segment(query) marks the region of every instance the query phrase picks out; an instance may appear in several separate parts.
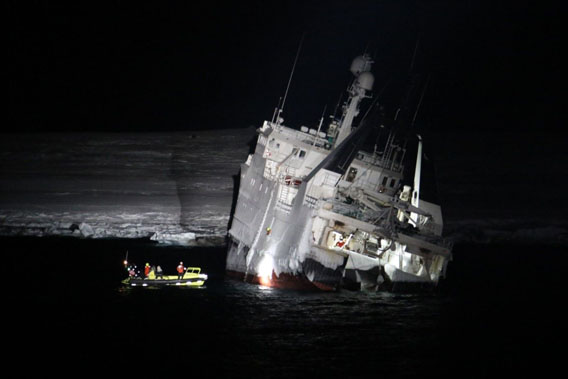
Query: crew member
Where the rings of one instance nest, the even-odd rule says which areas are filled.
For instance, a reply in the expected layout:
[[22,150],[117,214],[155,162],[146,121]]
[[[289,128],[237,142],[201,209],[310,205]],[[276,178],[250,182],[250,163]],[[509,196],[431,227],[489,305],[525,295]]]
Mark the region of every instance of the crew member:
[[144,274],[145,278],[148,278],[149,274],[150,274],[151,268],[149,264],[150,263],[146,263],[144,270]]
[[183,276],[185,271],[185,266],[184,268],[183,262],[180,262],[180,263],[177,267],[178,276],[178,280],[181,280]]
[[158,265],[156,271],[156,279],[160,278],[163,279],[163,273],[162,269],[160,265]]

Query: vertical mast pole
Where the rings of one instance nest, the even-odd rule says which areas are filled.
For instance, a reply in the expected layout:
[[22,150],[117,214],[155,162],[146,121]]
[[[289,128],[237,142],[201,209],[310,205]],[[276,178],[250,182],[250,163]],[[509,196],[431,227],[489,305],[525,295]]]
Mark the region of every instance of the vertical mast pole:
[[302,36],[300,43],[298,47],[292,70],[289,79],[282,104],[278,112],[277,124],[280,124],[280,115],[283,111],[287,96],[291,82],[295,69],[299,55],[303,42],[305,34],[305,32]]
[[[412,206],[419,208],[420,185],[421,173],[422,149],[422,139],[420,135],[417,135],[419,141],[418,144],[418,150],[417,154],[415,171],[411,203]],[[411,213],[411,220],[413,225],[417,227],[418,225],[418,219],[419,215],[415,213]]]

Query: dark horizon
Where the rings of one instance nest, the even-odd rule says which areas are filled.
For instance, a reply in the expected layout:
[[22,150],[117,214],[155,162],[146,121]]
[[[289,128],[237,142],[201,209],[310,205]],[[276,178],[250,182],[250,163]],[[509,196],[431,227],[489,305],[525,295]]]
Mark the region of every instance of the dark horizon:
[[418,120],[429,130],[460,130],[487,129],[510,130],[555,130],[560,124],[559,116],[554,112],[557,92],[553,85],[560,68],[554,48],[559,42],[556,32],[559,22],[554,9],[535,12],[522,5],[481,5],[463,1],[450,3],[417,1],[401,2],[337,2],[285,2],[273,4],[251,1],[229,4],[212,2],[200,7],[113,2],[95,6],[71,3],[62,5],[40,2],[33,5],[8,4],[7,46],[8,56],[7,104],[3,122],[6,131],[19,132],[113,131],[122,132],[175,131],[238,128],[260,125],[264,119],[270,119],[279,100],[284,94],[298,45],[304,34],[304,40],[284,110],[285,123],[293,127],[316,125],[325,107],[330,115],[351,79],[349,68],[352,59],[366,51],[374,57],[375,94],[389,82],[381,101],[395,108],[407,83],[415,47],[419,41],[412,72],[430,81]]

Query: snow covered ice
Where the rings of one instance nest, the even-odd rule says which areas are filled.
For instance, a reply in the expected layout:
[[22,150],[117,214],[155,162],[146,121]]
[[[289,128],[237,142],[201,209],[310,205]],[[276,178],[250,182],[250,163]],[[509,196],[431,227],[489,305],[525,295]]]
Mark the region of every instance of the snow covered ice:
[[248,142],[254,134],[252,128],[184,133],[90,134],[55,134],[5,135],[1,143],[2,156],[0,186],[0,235],[72,235],[89,238],[133,238],[150,237],[158,242],[188,244],[206,240],[217,240],[226,234],[233,194],[233,176],[238,174],[240,164],[246,157],[249,149]]

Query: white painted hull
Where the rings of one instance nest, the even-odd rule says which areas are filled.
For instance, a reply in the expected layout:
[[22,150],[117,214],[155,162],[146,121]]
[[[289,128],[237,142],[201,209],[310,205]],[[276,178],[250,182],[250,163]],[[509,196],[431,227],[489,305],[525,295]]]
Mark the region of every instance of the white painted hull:
[[[267,179],[257,173],[252,166],[242,165],[239,196],[229,235],[231,239],[226,265],[226,270],[231,276],[243,278],[247,281],[280,287],[295,287],[294,280],[304,283],[312,283],[315,287],[332,290],[339,287],[346,256],[319,249],[312,244],[311,228],[313,209],[303,205],[284,210],[277,198],[283,186]],[[262,158],[255,156],[253,160]],[[284,282],[291,282],[286,286]]]
[[301,189],[264,177],[266,160],[262,148],[257,150],[241,168],[239,194],[229,234],[231,240],[226,267],[229,274],[247,281],[275,287],[315,287],[334,290],[345,284],[363,287],[390,288],[396,283],[409,283],[435,286],[445,269],[448,257],[440,259],[422,258],[416,253],[424,250],[431,251],[440,247],[410,235],[399,234],[396,241],[382,240],[382,253],[371,257],[354,251],[329,247],[328,238],[330,219],[354,229],[373,230],[377,227],[368,223],[322,209],[320,204],[309,204],[298,199],[304,199],[305,193],[300,193]]
[[298,131],[284,126],[276,113],[273,122],[265,121],[260,129],[255,151],[241,167],[239,193],[229,235],[232,240],[227,259],[227,272],[264,285],[284,286],[296,280],[326,289],[335,289],[348,280],[362,286],[400,283],[423,283],[436,285],[451,254],[440,238],[443,225],[440,206],[419,199],[422,142],[420,136],[413,189],[403,183],[405,149],[392,131],[387,134],[383,151],[363,152],[372,128],[383,121],[377,109],[355,129],[351,125],[359,111],[359,105],[372,88],[373,76],[369,71],[372,61],[367,55],[354,59],[351,71],[356,78],[347,90],[349,97],[343,108],[342,116],[331,121],[326,133],[303,126]]

